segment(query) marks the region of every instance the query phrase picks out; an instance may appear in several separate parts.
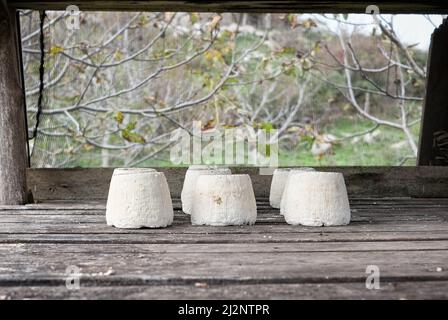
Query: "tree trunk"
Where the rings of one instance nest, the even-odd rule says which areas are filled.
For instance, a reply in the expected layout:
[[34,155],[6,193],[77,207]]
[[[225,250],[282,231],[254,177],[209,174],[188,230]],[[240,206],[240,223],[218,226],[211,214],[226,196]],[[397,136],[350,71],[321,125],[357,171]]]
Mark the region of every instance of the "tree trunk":
[[25,204],[27,191],[26,184],[26,170],[27,166],[26,143],[26,131],[24,111],[24,99],[22,91],[22,80],[20,74],[18,42],[17,41],[17,24],[15,10],[3,8],[5,2],[1,2],[0,5],[0,205],[6,205]]

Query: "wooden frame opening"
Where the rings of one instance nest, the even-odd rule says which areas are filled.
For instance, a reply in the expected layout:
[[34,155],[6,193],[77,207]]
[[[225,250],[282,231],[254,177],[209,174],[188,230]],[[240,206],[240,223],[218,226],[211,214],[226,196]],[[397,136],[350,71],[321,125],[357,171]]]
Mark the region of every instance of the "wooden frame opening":
[[[55,179],[68,178],[71,170],[28,170],[28,187],[26,182],[27,170],[25,135],[26,129],[24,114],[23,81],[20,70],[20,53],[18,42],[16,9],[63,10],[69,5],[77,5],[82,10],[120,10],[230,12],[304,12],[364,13],[370,2],[338,1],[295,1],[291,0],[273,1],[137,1],[25,1],[15,0],[9,1],[1,0],[0,5],[0,67],[0,86],[3,90],[0,94],[0,105],[2,109],[0,116],[0,137],[2,141],[0,148],[0,204],[21,204],[27,201],[29,191],[45,188],[44,184],[48,182],[57,183]],[[448,164],[448,152],[446,147],[448,132],[448,97],[445,92],[448,85],[447,57],[448,47],[448,22],[446,22],[434,32],[430,53],[429,72],[421,133],[419,158],[418,165],[423,166],[444,166]],[[410,2],[395,0],[376,2],[382,13],[448,14],[448,2],[438,0]],[[435,191],[426,194],[427,189],[418,189],[416,196],[447,196],[442,190],[446,190],[447,168],[409,168],[404,169],[411,178],[412,183],[419,183],[415,180],[422,172]],[[391,175],[400,174],[402,169],[385,168],[379,176],[377,169],[350,168],[345,170],[357,170],[359,176],[369,183],[368,177],[378,177],[395,170]],[[49,180],[41,184],[37,181],[37,177],[43,181]],[[56,189],[64,188],[63,182]],[[402,196],[403,191],[396,194]],[[86,171],[99,169],[85,169]],[[414,195],[411,191],[407,195]]]

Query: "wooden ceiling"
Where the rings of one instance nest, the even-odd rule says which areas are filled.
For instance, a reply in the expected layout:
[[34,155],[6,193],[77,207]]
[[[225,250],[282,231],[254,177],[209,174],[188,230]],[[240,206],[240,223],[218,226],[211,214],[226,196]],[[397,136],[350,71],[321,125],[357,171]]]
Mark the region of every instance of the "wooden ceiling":
[[283,0],[266,0],[244,1],[224,0],[218,1],[196,0],[185,1],[175,0],[168,0],[162,1],[158,0],[136,1],[125,0],[125,1],[72,0],[68,1],[60,1],[50,0],[44,1],[22,0],[9,0],[7,2],[10,7],[21,9],[35,9],[64,10],[69,5],[77,5],[81,10],[116,11],[184,11],[211,12],[264,12],[275,13],[284,12],[307,13],[365,13],[367,6],[373,4],[378,6],[381,13],[407,13],[430,14],[448,14],[448,0],[424,0],[412,1],[394,0],[372,1],[339,1]]

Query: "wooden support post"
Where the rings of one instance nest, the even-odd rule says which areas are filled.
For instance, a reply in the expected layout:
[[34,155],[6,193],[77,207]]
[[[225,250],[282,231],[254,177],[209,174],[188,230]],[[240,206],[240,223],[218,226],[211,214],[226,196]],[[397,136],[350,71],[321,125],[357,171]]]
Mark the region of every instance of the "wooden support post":
[[429,54],[427,83],[425,100],[423,109],[422,124],[420,139],[420,146],[418,162],[419,165],[448,165],[448,21],[446,18],[442,25],[435,30],[432,36]]
[[20,75],[19,57],[16,14],[15,10],[6,7],[6,1],[0,1],[0,205],[5,205],[24,204],[26,200],[27,189],[26,184],[27,152],[26,154],[26,130],[24,114],[24,99],[22,91],[22,83]]

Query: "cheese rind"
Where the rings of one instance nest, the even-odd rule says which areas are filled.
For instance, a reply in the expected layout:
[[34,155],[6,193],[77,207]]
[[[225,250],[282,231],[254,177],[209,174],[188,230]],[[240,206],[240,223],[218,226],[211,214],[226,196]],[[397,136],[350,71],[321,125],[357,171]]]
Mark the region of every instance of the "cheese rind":
[[283,210],[284,204],[284,198],[283,198],[286,191],[286,188],[288,184],[288,180],[292,173],[299,172],[307,172],[311,171],[313,172],[316,170],[315,169],[308,167],[304,167],[300,168],[291,168],[288,173],[286,177],[283,182],[283,189],[281,194],[279,203],[277,207],[274,208],[280,208],[280,214],[283,215],[284,209]]
[[256,202],[251,180],[248,174],[243,174],[239,175],[203,175],[198,178],[194,195],[193,209],[191,215],[192,224],[197,225],[208,225],[217,226],[254,224],[256,222],[257,214]]
[[192,209],[193,205],[193,200],[194,192],[196,188],[196,183],[199,176],[204,175],[215,175],[219,174],[224,175],[230,175],[232,171],[228,168],[222,168],[214,166],[198,165],[193,165],[189,167],[186,173],[181,194],[182,211],[187,214],[191,214]]
[[270,206],[274,208],[280,208],[280,203],[286,183],[286,181],[288,177],[291,170],[290,168],[278,168],[280,169],[275,169],[273,173],[272,178],[269,197]]
[[287,187],[285,188],[283,213],[287,224],[310,226],[336,226],[349,224],[351,215],[345,182],[342,173],[326,172],[295,172],[289,177]]
[[116,169],[113,174],[109,190],[106,212],[106,220],[108,225],[120,228],[159,228],[166,227],[172,224],[174,216],[172,203],[169,188],[164,174],[153,169],[137,169]]

